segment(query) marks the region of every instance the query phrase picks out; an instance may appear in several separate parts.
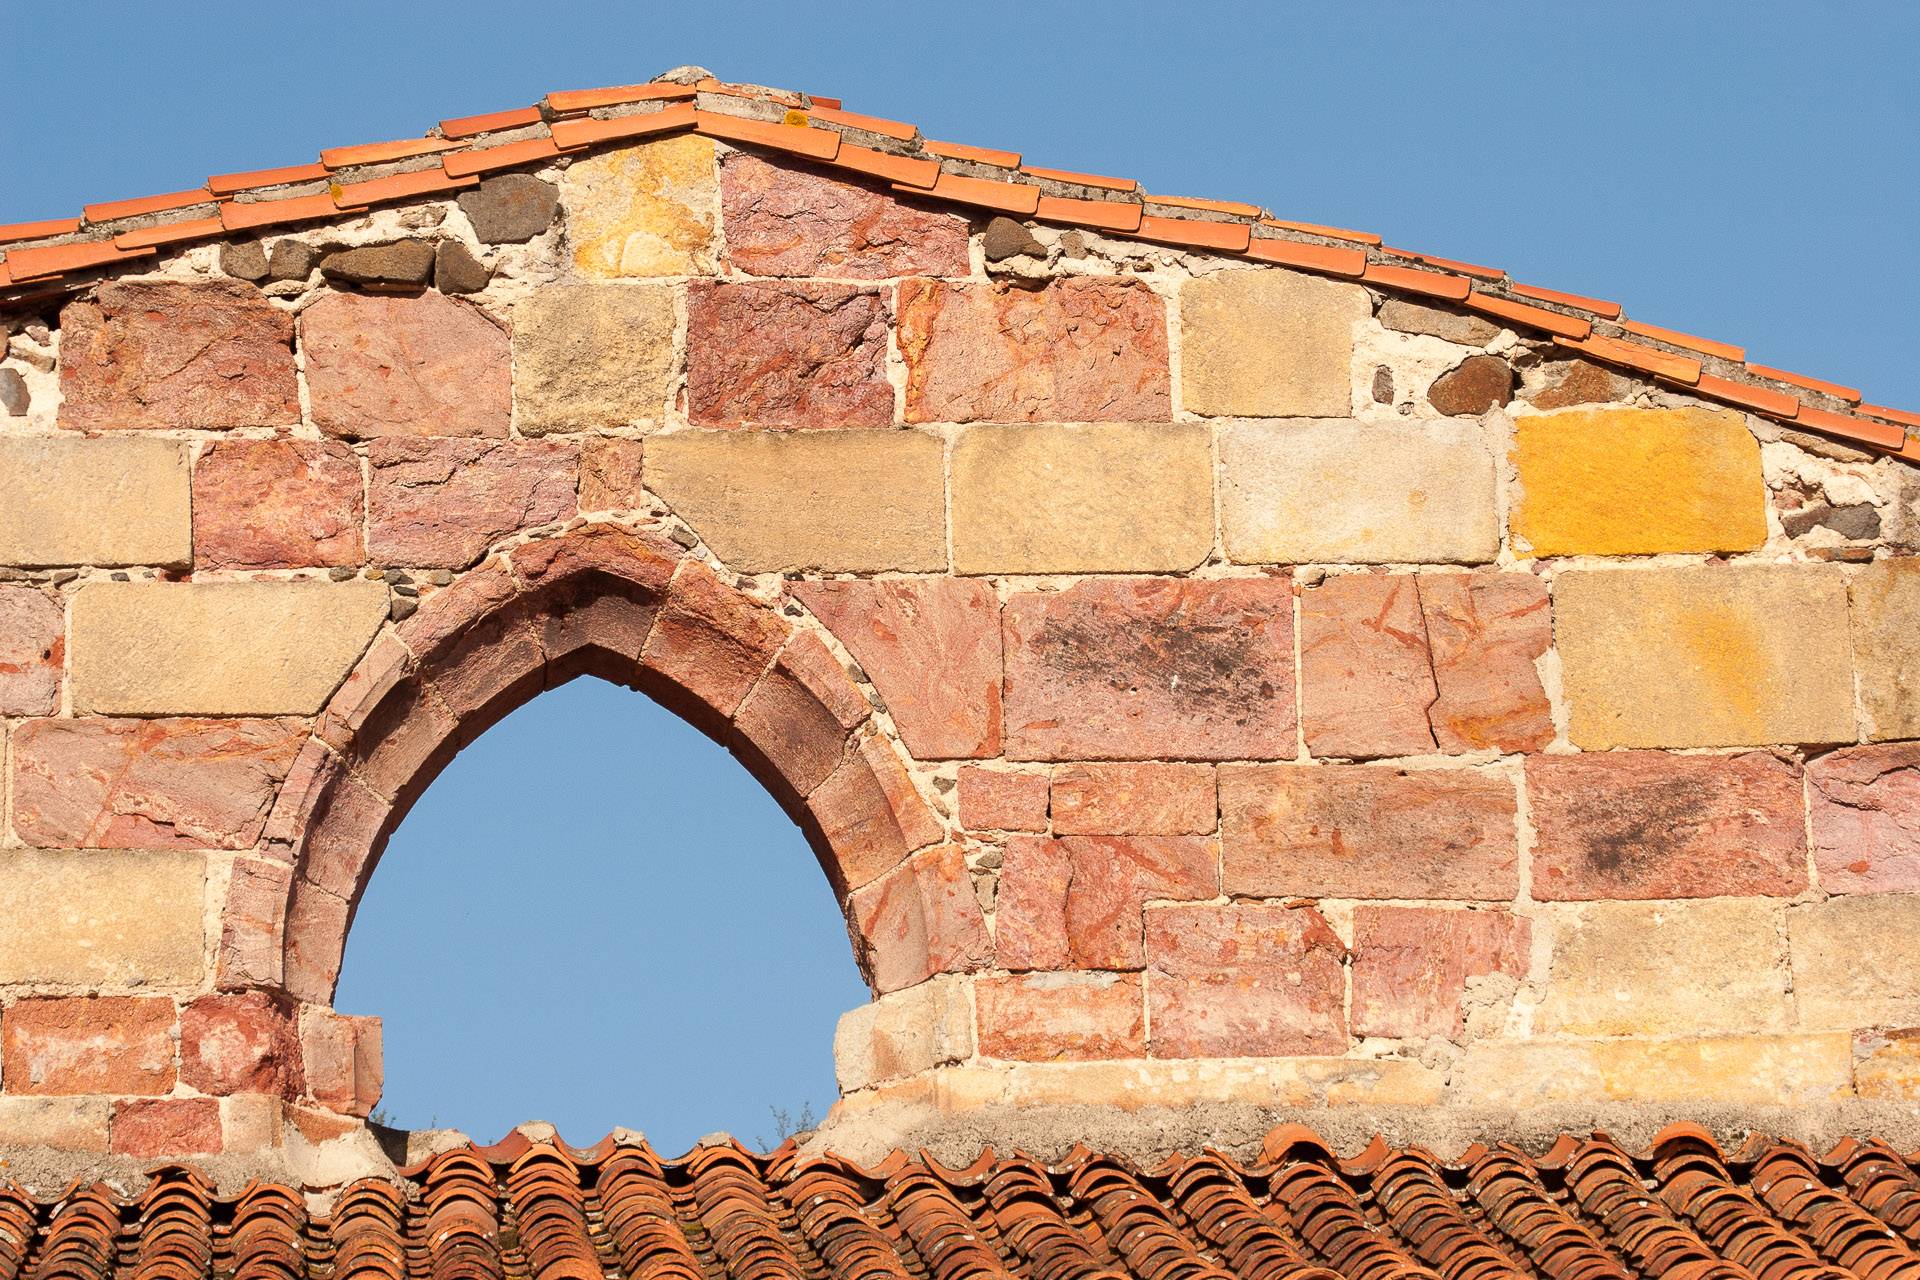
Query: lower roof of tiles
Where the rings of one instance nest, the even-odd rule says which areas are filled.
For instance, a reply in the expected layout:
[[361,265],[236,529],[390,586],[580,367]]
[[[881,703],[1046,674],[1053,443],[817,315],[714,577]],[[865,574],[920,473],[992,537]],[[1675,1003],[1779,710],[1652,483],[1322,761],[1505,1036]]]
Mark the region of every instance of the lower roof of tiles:
[[1501,269],[1385,245],[1379,235],[1281,218],[1245,202],[1147,193],[1130,179],[1028,165],[1017,151],[927,139],[912,124],[845,110],[838,98],[719,81],[698,68],[684,68],[648,83],[551,93],[532,106],[442,121],[422,137],[327,149],[315,162],[213,177],[178,192],[89,204],[78,217],[0,226],[0,313],[45,304],[115,274],[148,270],[158,256],[209,241],[352,218],[378,206],[443,197],[503,171],[537,169],[561,159],[684,131],[825,166],[847,180],[882,184],[905,197],[1354,280],[1384,292],[1462,308],[1580,356],[1792,426],[1920,464],[1920,414],[1869,402],[1857,388],[1747,361],[1743,347],[1630,319],[1617,303],[1515,281]]
[[514,1134],[499,1145],[446,1150],[388,1180],[367,1179],[346,1185],[321,1208],[301,1188],[257,1182],[224,1196],[186,1167],[159,1167],[137,1195],[76,1183],[49,1201],[0,1188],[0,1280],[363,1277],[380,1280],[804,1278],[930,1280],[1018,1277],[1040,1280],[1329,1280],[1670,1277],[1680,1280],[1876,1280],[1920,1275],[1920,1160],[1875,1141],[1845,1140],[1823,1155],[1791,1142],[1756,1138],[1729,1152],[1698,1128],[1674,1125],[1636,1153],[1600,1134],[1562,1137],[1544,1156],[1476,1145],[1451,1162],[1380,1140],[1344,1160],[1304,1126],[1275,1128],[1251,1162],[1204,1150],[1148,1168],[1081,1148],[1055,1163],[987,1151],[963,1169],[899,1152],[870,1169],[831,1156],[804,1158],[791,1142],[765,1155],[732,1144],[700,1146],[678,1160],[664,1160],[642,1141],[574,1148]]

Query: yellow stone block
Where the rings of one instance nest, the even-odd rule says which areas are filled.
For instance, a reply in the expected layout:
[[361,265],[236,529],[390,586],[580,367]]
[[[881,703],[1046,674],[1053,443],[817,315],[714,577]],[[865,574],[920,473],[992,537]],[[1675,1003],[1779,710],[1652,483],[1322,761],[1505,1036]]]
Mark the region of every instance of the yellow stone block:
[[1920,1029],[1902,1028],[1866,1031],[1855,1035],[1854,1091],[1863,1098],[1908,1102],[1920,1100]]
[[1920,558],[1904,557],[1877,561],[1861,569],[1850,582],[1851,634],[1861,705],[1866,717],[1866,736],[1874,741],[1920,737]]
[[1510,519],[1516,552],[1525,556],[1624,555],[1751,550],[1765,544],[1765,490],[1758,443],[1737,412],[1701,408],[1663,410],[1608,407],[1518,417],[1512,452],[1520,486]]
[[198,852],[91,850],[53,851],[13,850],[0,855],[0,878],[12,917],[33,925],[0,930],[0,984],[49,983],[116,989],[194,988],[204,974],[206,858]]
[[563,175],[561,192],[574,264],[583,275],[600,278],[660,277],[712,273],[715,267],[712,245],[718,196],[717,172],[713,142],[700,136],[682,135],[576,160]]

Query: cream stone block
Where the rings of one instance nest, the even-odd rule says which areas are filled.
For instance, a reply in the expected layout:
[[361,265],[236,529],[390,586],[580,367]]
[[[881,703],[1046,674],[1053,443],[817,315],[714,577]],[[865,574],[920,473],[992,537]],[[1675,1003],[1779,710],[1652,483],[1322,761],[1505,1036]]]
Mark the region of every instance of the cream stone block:
[[1227,1103],[1270,1107],[1434,1105],[1440,1098],[1445,1076],[1431,1067],[1413,1061],[1393,1059],[1357,1059],[1305,1056],[1262,1060],[1191,1060],[1176,1062],[1137,1060],[1018,1064],[1011,1070],[1006,1101],[1016,1105],[1074,1105],[1096,1102],[1125,1110]]
[[671,286],[621,283],[551,284],[541,286],[514,307],[513,350],[514,423],[523,435],[590,431],[656,422],[663,416],[674,377],[674,292]]
[[1258,417],[1341,416],[1351,412],[1351,371],[1355,325],[1372,314],[1368,293],[1359,286],[1276,269],[1224,270],[1183,284],[1180,293],[1183,408],[1201,415]]
[[1870,563],[1852,577],[1849,584],[1852,648],[1867,736],[1874,741],[1920,737],[1920,558],[1904,557]]
[[1920,1027],[1920,894],[1843,895],[1790,909],[1788,932],[1794,994],[1802,1026],[1823,1028]]
[[30,1147],[70,1153],[105,1153],[108,1149],[112,1100],[104,1097],[0,1097],[0,1146],[19,1148]]
[[0,929],[0,984],[40,982],[111,988],[197,985],[204,975],[206,858],[201,853],[165,851],[14,851],[0,852],[0,886],[11,925]]
[[191,556],[189,448],[184,442],[145,438],[0,437],[0,564],[33,567],[71,565],[186,565]]
[[1205,561],[1213,546],[1212,468],[1209,429],[1201,424],[1139,424],[974,426],[961,429],[952,456],[954,560],[959,573],[1036,573],[1188,570]]
[[965,981],[944,976],[886,995],[841,1016],[835,1033],[834,1050],[837,1079],[843,1094],[969,1058],[973,1051],[973,1012]]
[[691,525],[727,565],[742,572],[805,570],[837,571],[938,570],[946,567],[944,444],[937,436],[917,431],[865,430],[785,432],[688,430],[653,436],[647,440],[643,469],[648,488]]
[[1838,1032],[1797,1035],[1735,1035],[1661,1040],[1644,1038],[1588,1041],[1479,1042],[1470,1046],[1453,1068],[1446,1101],[1506,1109],[1551,1104],[1591,1105],[1597,1102],[1689,1103],[1729,1106],[1811,1105],[1843,1098],[1851,1091],[1852,1048],[1850,1036]]
[[92,582],[75,595],[71,611],[71,673],[75,710],[83,713],[145,715],[309,715],[317,712],[360,656],[388,613],[387,590],[378,582],[356,579],[345,582],[273,581],[200,583]]
[[676,276],[713,273],[715,267],[712,246],[718,198],[718,180],[714,144],[707,138],[683,133],[574,160],[562,177],[560,197],[566,213],[567,238],[575,268],[585,276],[601,278]]
[[1290,422],[1239,422],[1220,427],[1221,519],[1228,558],[1240,563],[1382,562],[1488,562],[1497,555],[1499,539],[1494,456],[1478,423],[1429,420],[1383,423],[1331,419]]

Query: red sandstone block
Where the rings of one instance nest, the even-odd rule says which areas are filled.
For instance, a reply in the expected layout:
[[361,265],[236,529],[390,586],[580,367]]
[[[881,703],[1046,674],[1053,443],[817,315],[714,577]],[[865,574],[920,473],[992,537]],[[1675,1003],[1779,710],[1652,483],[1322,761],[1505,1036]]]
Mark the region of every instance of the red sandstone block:
[[1465,1029],[1465,999],[1474,981],[1501,973],[1517,981],[1526,975],[1531,923],[1504,910],[1362,906],[1355,910],[1352,1019],[1354,1035],[1410,1038],[1436,1036],[1459,1041]]
[[307,1002],[330,1002],[335,988],[350,912],[347,902],[295,878],[285,924],[284,981],[288,994]]
[[369,1114],[380,1097],[383,1081],[381,1021],[376,1017],[340,1015],[329,1009],[306,1008],[300,1022],[300,1041],[307,1091],[316,1103],[334,1112],[363,1117]]
[[537,693],[546,683],[545,656],[537,621],[526,609],[505,609],[474,624],[438,657],[422,665],[422,678],[448,712],[458,721],[467,740]]
[[1004,609],[1007,753],[1013,759],[1038,760],[1290,758],[1295,754],[1292,584],[1285,578],[1194,580],[1163,578],[1108,578],[1083,581],[1061,592],[1014,594]]
[[145,1159],[219,1153],[223,1144],[219,1100],[210,1098],[128,1100],[116,1102],[110,1123],[109,1144],[112,1153]]
[[243,857],[234,859],[226,901],[221,914],[222,930],[217,959],[216,983],[224,990],[277,986],[281,982],[284,915],[293,872],[288,864],[264,859]]
[[899,346],[907,367],[906,416],[908,422],[1167,421],[1171,413],[1166,306],[1163,299],[1137,281],[1070,277],[1036,291],[989,284],[912,279],[900,283],[898,307]]
[[1048,777],[1043,773],[1029,773],[967,765],[959,770],[957,790],[960,820],[963,826],[974,831],[1000,830],[1022,832],[1044,832],[1048,822]]
[[1169,763],[1110,763],[1069,765],[1056,770],[1052,782],[1053,829],[1059,834],[1122,835],[1176,835],[1208,833],[1217,827],[1217,808],[1213,768],[1205,765]]
[[162,997],[119,997],[29,998],[14,1001],[0,1015],[0,1080],[9,1094],[69,1095],[82,1094],[166,1094],[175,1084],[174,1043],[176,1016],[173,1000]]
[[568,519],[576,514],[580,448],[572,442],[388,438],[373,441],[366,451],[371,467],[368,496],[368,552],[376,563],[414,567],[461,569],[476,563],[494,542],[520,530]]
[[1142,913],[1149,900],[1209,899],[1219,893],[1218,847],[1212,838],[1188,836],[1096,837],[1076,836],[1054,839],[1019,835],[1007,841],[996,907],[996,964],[1005,969],[1139,969],[1144,962]]
[[1525,573],[1477,571],[1463,574],[1421,574],[1417,583],[1439,696],[1428,714],[1439,750],[1450,753],[1479,751],[1522,752],[1543,749],[1555,737],[1551,708],[1536,665],[1552,642],[1548,589],[1542,580]]
[[206,447],[195,464],[192,485],[192,529],[194,564],[201,569],[261,569],[357,565],[364,562],[362,473],[359,460],[345,444],[280,438],[265,440],[221,440]]
[[65,609],[56,595],[29,587],[0,587],[0,716],[48,716],[58,711],[64,667]]
[[893,424],[895,392],[886,375],[889,318],[886,303],[878,290],[820,282],[696,281],[688,289],[688,413],[694,426],[802,428],[886,427]]
[[[345,900],[356,901],[370,871],[372,858],[393,818],[392,796],[407,788],[412,776],[398,778],[398,784],[381,776],[378,766],[386,763],[377,756],[365,771],[366,782],[343,771],[335,776],[315,810],[300,851],[296,872],[302,879]],[[393,789],[383,792],[372,789],[383,786]]]
[[1510,899],[1517,891],[1516,794],[1508,778],[1477,769],[1402,770],[1368,766],[1225,765],[1219,770],[1225,891],[1233,895],[1486,900]]
[[1145,1003],[1139,975],[1103,973],[1049,973],[980,978],[976,982],[979,1051],[984,1057],[1033,1061],[1097,1060],[1146,1056]]
[[1821,889],[1831,893],[1899,892],[1920,890],[1920,743],[1884,743],[1837,750],[1814,760],[1807,766],[1814,859]]
[[1002,650],[998,600],[991,585],[976,579],[931,579],[851,580],[793,583],[792,592],[844,644],[887,703],[907,749],[920,759],[976,758],[1000,753]]
[[1204,1057],[1252,1057],[1342,1053],[1348,1045],[1344,1007],[1343,945],[1314,908],[1257,904],[1162,906],[1147,911],[1145,936],[1151,1057],[1163,1058]]
[[884,737],[872,733],[848,752],[834,772],[809,795],[806,807],[819,842],[815,845],[838,895],[859,888],[896,867],[909,854],[941,839],[943,828],[916,789],[904,766]]
[[1529,755],[1524,773],[1536,836],[1532,894],[1543,900],[1647,899],[1797,894],[1807,883],[1801,773],[1798,767],[1760,750],[1733,755],[1674,755],[1653,751],[1618,751],[1569,755]]
[[345,437],[420,436],[506,437],[511,410],[511,355],[508,335],[477,309],[433,291],[412,295],[329,292],[301,313],[298,328],[314,422],[326,434]]
[[1361,574],[1332,576],[1301,593],[1301,718],[1306,744],[1313,756],[1361,759],[1431,753],[1435,745],[1426,712],[1438,696],[1414,575]]
[[788,628],[776,613],[724,584],[702,563],[690,561],[683,563],[642,652],[643,671],[667,686],[667,700],[683,713],[723,723],[730,718],[787,639]]
[[302,1088],[301,1050],[291,1006],[268,993],[255,991],[231,995],[204,996],[188,1005],[181,1013],[180,1040],[181,1082],[204,1094],[266,1093],[281,1096],[297,1096]]
[[[422,664],[436,661],[473,626],[508,605],[524,588],[501,560],[492,560],[459,576],[452,585],[424,596],[417,611],[398,625],[396,635]],[[515,554],[527,554],[526,548],[518,548]]]
[[866,717],[866,704],[816,636],[798,632],[736,712],[733,727],[744,752],[763,781],[779,787],[776,792],[789,807],[803,800],[833,773],[845,755],[849,732]]
[[735,271],[757,276],[874,279],[904,276],[962,276],[969,270],[967,220],[947,211],[919,208],[865,187],[743,152],[728,154],[721,168],[721,196],[728,260]]
[[938,973],[963,971],[983,966],[993,950],[959,845],[948,844],[923,851],[852,895],[849,906],[865,971],[877,994],[912,986]]

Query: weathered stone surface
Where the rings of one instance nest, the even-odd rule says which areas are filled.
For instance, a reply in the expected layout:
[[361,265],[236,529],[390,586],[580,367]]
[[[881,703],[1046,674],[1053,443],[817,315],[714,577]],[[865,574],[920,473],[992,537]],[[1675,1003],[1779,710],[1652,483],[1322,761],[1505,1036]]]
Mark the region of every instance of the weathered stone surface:
[[940,1065],[970,1059],[974,1048],[973,1010],[963,979],[937,978],[911,988],[884,995],[841,1016],[833,1039],[837,1082],[843,1093],[923,1072]]
[[834,427],[887,426],[893,423],[895,391],[886,376],[888,323],[887,306],[879,291],[838,284],[696,281],[688,288],[688,413],[693,424],[709,426]]
[[0,716],[40,716],[54,714],[58,709],[65,653],[65,611],[58,597],[41,590],[24,587],[0,587]]
[[1551,968],[1535,1025],[1538,1030],[1590,1035],[1656,1036],[1786,1029],[1791,1017],[1786,965],[1779,945],[1782,905],[1763,899],[1720,898],[1678,903],[1597,902],[1555,921]]
[[1517,551],[1537,556],[1612,555],[1751,550],[1764,544],[1767,533],[1759,444],[1736,411],[1700,408],[1668,409],[1578,409],[1517,418],[1512,456],[1520,486],[1510,518]]
[[289,1007],[264,991],[200,997],[182,1009],[180,1024],[180,1070],[182,1082],[201,1093],[219,1096],[242,1093],[298,1094],[303,1080],[298,1032]]
[[331,1010],[308,1008],[301,1018],[299,1036],[308,1093],[321,1105],[336,1112],[365,1117],[377,1103],[383,1088],[383,1040],[381,1020],[375,1017],[339,1015]]
[[645,465],[648,487],[694,528],[722,560],[741,572],[817,570],[855,572],[940,570],[946,567],[944,452],[940,438],[922,432],[792,432],[673,432],[649,438]]
[[1548,368],[1546,384],[1536,392],[1522,395],[1524,400],[1541,410],[1555,410],[1584,404],[1609,403],[1627,398],[1632,386],[1628,380],[1599,365],[1583,360],[1575,360]]
[[69,303],[62,311],[60,426],[77,430],[160,428],[213,429],[294,425],[301,419],[292,347],[292,315],[272,305],[255,287],[233,280],[198,283],[108,281],[97,288],[94,300]]
[[1526,782],[1535,834],[1532,893],[1538,899],[1648,899],[1797,894],[1807,882],[1801,775],[1797,766],[1761,751],[1732,755],[1675,755],[1653,752],[1602,752],[1568,756],[1535,754],[1526,760]]
[[556,283],[545,285],[517,304],[514,313],[514,386],[516,427],[528,435],[593,430],[659,422],[674,378],[674,304],[672,291],[664,287]]
[[344,443],[277,438],[265,440],[228,439],[214,442],[201,453],[193,473],[193,533],[195,565],[203,569],[259,569],[358,565],[365,560],[362,531],[364,512],[360,461]]
[[603,278],[670,276],[711,274],[715,267],[712,246],[717,189],[714,144],[703,136],[678,135],[578,159],[562,175],[561,194],[574,267],[585,276]]
[[269,275],[276,281],[304,281],[310,276],[318,262],[319,252],[317,248],[302,241],[291,239],[283,239],[274,244],[269,253]]
[[643,488],[644,443],[636,439],[597,437],[586,441],[581,445],[579,504],[581,511],[626,511],[644,506],[646,501]]
[[970,426],[958,435],[952,453],[952,515],[955,570],[961,573],[1028,573],[1189,570],[1207,559],[1213,548],[1213,480],[1209,430],[1202,424]]
[[1445,416],[1478,416],[1493,408],[1510,404],[1513,395],[1514,375],[1512,368],[1501,358],[1488,355],[1474,355],[1436,379],[1429,389],[1428,400],[1435,410]]
[[1058,593],[1016,593],[1002,611],[1005,633],[1007,753],[1013,759],[1089,760],[1174,758],[1205,759],[1287,758],[1295,754],[1292,585],[1284,578],[1195,581],[1161,578],[1086,580]]
[[1463,1038],[1470,1012],[1477,1022],[1491,1019],[1494,1025],[1477,1030],[1496,1030],[1504,1020],[1505,1008],[1527,970],[1531,931],[1530,922],[1507,911],[1361,905],[1354,914],[1352,1029],[1356,1036]]
[[13,830],[29,845],[51,848],[199,849],[252,847],[298,748],[296,730],[284,721],[87,719],[27,721],[13,731]]
[[958,845],[944,845],[921,852],[851,896],[849,907],[863,964],[875,992],[884,993],[915,985],[938,973],[963,971],[984,965],[993,949]]
[[1738,1035],[1662,1040],[1640,1037],[1619,1040],[1506,1042],[1482,1041],[1471,1045],[1453,1070],[1453,1097],[1461,1102],[1505,1109],[1552,1104],[1593,1105],[1596,1101],[1700,1104],[1704,1099],[1725,1106],[1805,1106],[1833,1101],[1849,1094],[1852,1064],[1849,1039],[1843,1032],[1808,1035]]
[[1838,750],[1813,760],[1807,767],[1809,810],[1815,864],[1821,890],[1838,894],[1920,890],[1920,744],[1894,743]]
[[387,592],[383,584],[356,579],[343,582],[283,581],[197,583],[94,582],[80,590],[72,600],[71,676],[75,711],[104,714],[309,715],[319,710],[367,645],[387,613]]
[[9,1093],[53,1095],[70,1094],[165,1094],[174,1086],[174,1002],[166,997],[28,998],[11,1003],[0,1017],[0,1039],[4,1039],[4,1064],[0,1069]]
[[1920,625],[1920,558],[1905,557],[1875,561],[1849,579],[1852,650],[1869,741],[1920,737]]
[[1046,973],[981,978],[976,985],[981,1053],[984,1057],[1032,1061],[1096,1060],[1146,1056],[1145,1002],[1140,976],[1106,973]]
[[1896,1027],[1920,1025],[1920,986],[1913,978],[1920,961],[1920,894],[1872,894],[1837,897],[1792,908],[1788,913],[1788,935],[1794,997],[1802,1026],[1826,1028]]
[[792,593],[844,644],[888,704],[906,748],[919,760],[996,756],[1000,751],[1002,657],[999,603],[990,584],[945,578],[795,582]]
[[645,673],[665,682],[681,702],[690,699],[697,710],[709,711],[721,721],[731,716],[786,642],[787,629],[774,612],[728,586],[701,562],[689,562],[681,568],[640,655]]
[[1570,715],[1569,738],[1586,751],[1622,747],[1690,747],[1843,742],[1855,739],[1851,666],[1846,637],[1845,583],[1834,567],[1807,565],[1708,565],[1640,571],[1581,571],[1561,573],[1554,584],[1555,629]]
[[960,822],[972,831],[1001,830],[1023,832],[1041,832],[1047,828],[1049,779],[1045,773],[1019,772],[968,765],[958,770],[957,793]]
[[462,569],[478,561],[492,543],[515,531],[571,518],[577,511],[579,449],[571,442],[391,438],[374,441],[367,450],[371,469],[368,500],[369,556],[380,564]]
[[257,283],[267,278],[269,270],[265,248],[260,241],[245,241],[222,244],[219,250],[220,269],[226,274],[242,280]]
[[1870,503],[1854,503],[1837,506],[1821,500],[1799,510],[1781,513],[1780,519],[1782,530],[1791,538],[1798,538],[1817,528],[1826,528],[1849,540],[1864,541],[1878,539],[1882,526],[1879,510]]
[[990,220],[982,236],[984,258],[989,262],[998,262],[1021,255],[1044,258],[1046,254],[1045,248],[1023,224],[1005,216],[996,216]]
[[1037,291],[994,285],[913,279],[901,283],[898,302],[899,347],[907,368],[906,417],[909,422],[1167,421],[1171,413],[1166,306],[1161,298],[1139,282],[1081,277],[1058,280]]
[[31,404],[31,395],[23,376],[18,370],[0,367],[0,410],[11,416],[26,416]]
[[[847,701],[840,706],[832,689],[823,697],[812,680],[813,666],[838,668],[825,650],[806,648],[806,641],[818,646],[818,638],[799,634],[735,712],[734,729],[743,737],[749,761],[756,753],[777,773],[787,790],[786,803],[805,798],[839,766],[845,754],[848,734],[865,716],[866,706],[843,674],[832,677]],[[821,655],[796,664],[792,658],[797,648]]]
[[42,1148],[62,1152],[104,1153],[107,1149],[111,1101],[105,1098],[37,1097],[0,1097],[0,1131],[7,1134],[10,1145]]
[[1285,271],[1253,269],[1221,271],[1183,284],[1180,294],[1183,407],[1190,412],[1219,416],[1270,417],[1338,417],[1351,412],[1351,368],[1355,325],[1371,316],[1371,303],[1363,287]]
[[184,565],[190,560],[190,480],[187,446],[172,440],[128,438],[89,439],[14,437],[0,439],[0,563],[24,566],[92,565]]
[[1438,695],[1416,575],[1333,575],[1301,593],[1300,622],[1301,719],[1306,745],[1315,757],[1366,758],[1423,754],[1436,750],[1428,714]]
[[865,738],[808,798],[807,809],[827,847],[822,853],[823,864],[838,893],[860,888],[898,866],[907,855],[940,839],[943,831],[885,738],[875,735]]
[[487,244],[523,243],[545,232],[552,224],[559,204],[559,191],[554,185],[530,174],[508,173],[484,179],[478,186],[462,191],[457,198],[458,205],[471,224],[478,239]]
[[1143,909],[1148,900],[1210,899],[1218,894],[1218,848],[1211,838],[1187,836],[1100,837],[1074,836],[1055,839],[1019,835],[1008,840],[996,908],[996,966],[1008,969],[1139,969],[1143,963]]
[[1010,1070],[1004,1100],[1016,1106],[1078,1106],[1097,1098],[1103,1106],[1126,1112],[1224,1103],[1266,1108],[1316,1108],[1332,1106],[1393,1107],[1431,1107],[1440,1101],[1444,1074],[1413,1060],[1293,1056],[1252,1060],[1022,1063]]
[[1052,784],[1053,827],[1058,834],[1123,835],[1177,835],[1210,833],[1218,825],[1213,769],[1206,765],[1150,762],[1066,765],[1055,772]]
[[0,877],[5,877],[10,911],[35,923],[33,928],[0,931],[0,983],[55,983],[94,986],[196,987],[203,977],[205,859],[199,853],[13,850],[0,854]]
[[266,858],[236,857],[231,864],[231,880],[221,914],[221,928],[216,963],[216,982],[224,990],[280,985],[283,973],[283,947],[282,926],[292,884],[292,869],[287,863]]
[[1481,562],[1493,560],[1499,545],[1494,459],[1479,424],[1430,421],[1364,424],[1346,420],[1228,424],[1220,433],[1222,527],[1228,557],[1240,563],[1358,562]]
[[1507,778],[1481,770],[1405,770],[1362,766],[1225,765],[1219,770],[1224,884],[1229,894],[1265,897],[1294,895],[1363,898],[1501,900],[1513,897],[1517,887],[1514,784]]
[[1381,325],[1389,329],[1407,333],[1428,335],[1464,346],[1484,346],[1499,334],[1499,327],[1477,315],[1444,310],[1400,299],[1387,299],[1381,303],[1376,317]]
[[1912,1103],[1920,1097],[1920,1030],[1912,1028],[1877,1028],[1855,1032],[1853,1080],[1855,1091],[1860,1097]]
[[443,293],[451,295],[473,294],[484,290],[491,280],[492,269],[473,255],[461,242],[454,240],[442,240],[434,251],[433,273],[434,285]]
[[328,293],[300,314],[300,334],[313,421],[326,434],[351,438],[398,436],[506,436],[512,405],[510,342],[506,334],[480,311],[433,291],[416,295]]
[[744,151],[726,156],[721,169],[721,194],[727,253],[732,269],[754,275],[872,279],[901,276],[961,276],[968,271],[967,220],[949,212],[918,208],[840,178],[775,163]]
[[1347,1046],[1344,1000],[1343,945],[1318,912],[1309,907],[1237,904],[1160,906],[1147,911],[1148,1002],[1152,1057],[1249,1057],[1342,1052]]
[[408,239],[380,245],[366,245],[335,251],[325,255],[320,262],[321,275],[329,281],[365,285],[393,285],[423,287],[434,270],[435,246],[429,241]]
[[1451,753],[1480,751],[1521,752],[1541,749],[1553,740],[1555,732],[1551,706],[1538,667],[1553,637],[1548,592],[1545,582],[1526,574],[1487,571],[1463,574],[1419,575],[1417,584],[1438,694],[1427,714],[1439,749]]
[[114,1154],[145,1159],[172,1156],[213,1154],[222,1150],[223,1140],[219,1100],[210,1098],[159,1098],[116,1101],[110,1127],[110,1149]]

